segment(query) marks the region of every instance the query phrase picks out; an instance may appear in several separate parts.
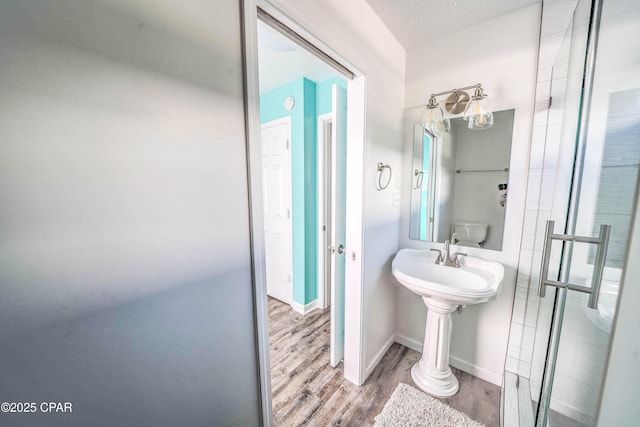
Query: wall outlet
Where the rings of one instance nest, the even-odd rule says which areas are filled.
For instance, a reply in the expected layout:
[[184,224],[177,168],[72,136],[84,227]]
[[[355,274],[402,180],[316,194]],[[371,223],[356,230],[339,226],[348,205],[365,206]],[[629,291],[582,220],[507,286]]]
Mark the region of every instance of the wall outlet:
[[393,191],[393,207],[399,207],[400,205],[400,193],[399,191],[395,191],[394,193]]

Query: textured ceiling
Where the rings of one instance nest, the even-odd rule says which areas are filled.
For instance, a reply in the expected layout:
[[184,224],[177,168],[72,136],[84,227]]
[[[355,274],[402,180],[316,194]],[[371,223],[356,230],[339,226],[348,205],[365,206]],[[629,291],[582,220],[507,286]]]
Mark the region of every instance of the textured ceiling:
[[258,20],[258,48],[260,93],[263,94],[300,78],[304,77],[318,83],[340,75],[334,69],[300,46],[262,22]]
[[542,0],[366,0],[387,27],[405,49],[417,46],[427,41],[443,37],[447,35],[461,30],[467,27],[519,9],[532,4],[537,3]]
[[[400,43],[407,49],[461,30],[467,27],[516,10],[541,0],[366,0]],[[260,93],[265,93],[301,77],[305,77],[317,83],[339,75],[334,69],[289,39],[262,22],[258,20],[258,32]]]

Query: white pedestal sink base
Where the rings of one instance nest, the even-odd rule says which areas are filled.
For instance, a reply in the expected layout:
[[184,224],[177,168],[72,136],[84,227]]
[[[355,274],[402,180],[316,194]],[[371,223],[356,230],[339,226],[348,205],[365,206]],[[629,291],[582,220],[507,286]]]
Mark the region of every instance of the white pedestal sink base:
[[449,366],[449,350],[451,334],[451,313],[457,308],[457,304],[453,304],[423,296],[423,300],[427,308],[427,315],[425,335],[422,357],[411,369],[412,378],[418,387],[429,394],[439,397],[449,397],[456,394],[459,387],[458,380],[453,374]]
[[440,375],[430,373],[424,374],[420,368],[419,363],[416,363],[411,370],[411,375],[413,380],[418,387],[425,392],[433,396],[440,397],[450,397],[456,394],[459,388],[459,384],[457,379],[448,367],[447,372]]

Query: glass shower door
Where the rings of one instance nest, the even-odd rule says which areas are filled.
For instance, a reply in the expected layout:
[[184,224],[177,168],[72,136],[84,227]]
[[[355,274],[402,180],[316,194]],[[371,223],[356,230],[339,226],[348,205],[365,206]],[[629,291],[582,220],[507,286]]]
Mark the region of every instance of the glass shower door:
[[[557,92],[563,95],[562,142],[572,150],[560,150],[559,163],[570,163],[564,180],[569,195],[567,204],[557,197],[552,208],[556,213],[565,212],[565,222],[556,223],[554,232],[580,236],[597,236],[601,225],[611,225],[611,231],[597,307],[589,308],[589,294],[563,288],[547,288],[546,296],[541,302],[532,370],[532,389],[539,390],[536,422],[537,426],[593,426],[596,422],[621,277],[624,269],[640,161],[640,41],[633,34],[640,34],[640,3],[624,0],[579,1],[572,26],[565,37],[566,49],[561,51],[555,72],[561,73],[566,65],[567,78],[555,81],[565,85]],[[595,245],[567,241],[554,243],[552,260],[557,267],[547,278],[593,289],[592,274],[597,265]],[[558,182],[563,182],[560,165]]]

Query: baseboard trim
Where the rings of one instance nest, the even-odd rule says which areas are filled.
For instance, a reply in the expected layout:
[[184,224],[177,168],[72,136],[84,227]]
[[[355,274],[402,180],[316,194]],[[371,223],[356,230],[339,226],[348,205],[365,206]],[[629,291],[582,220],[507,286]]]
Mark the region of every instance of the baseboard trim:
[[[464,360],[451,355],[450,356],[450,365],[483,380],[498,386],[502,386],[502,375],[496,373],[474,365]],[[416,340],[396,333],[395,338],[395,342],[421,353],[423,349],[423,343]]]
[[423,344],[422,343],[418,341],[400,334],[395,334],[395,342],[396,342],[404,346],[416,351],[420,353],[422,353],[423,348]]
[[462,359],[458,358],[454,356],[450,356],[450,365],[454,367],[470,374],[485,381],[489,382],[500,387],[502,386],[502,375],[496,373],[480,367],[474,365]]
[[314,310],[318,308],[318,300],[316,299],[305,305],[300,304],[295,301],[291,304],[292,308],[297,312],[303,315],[307,314]]
[[365,381],[370,375],[382,359],[386,353],[395,341],[395,335],[392,335],[385,343],[375,356],[373,360],[367,365],[365,372]]

